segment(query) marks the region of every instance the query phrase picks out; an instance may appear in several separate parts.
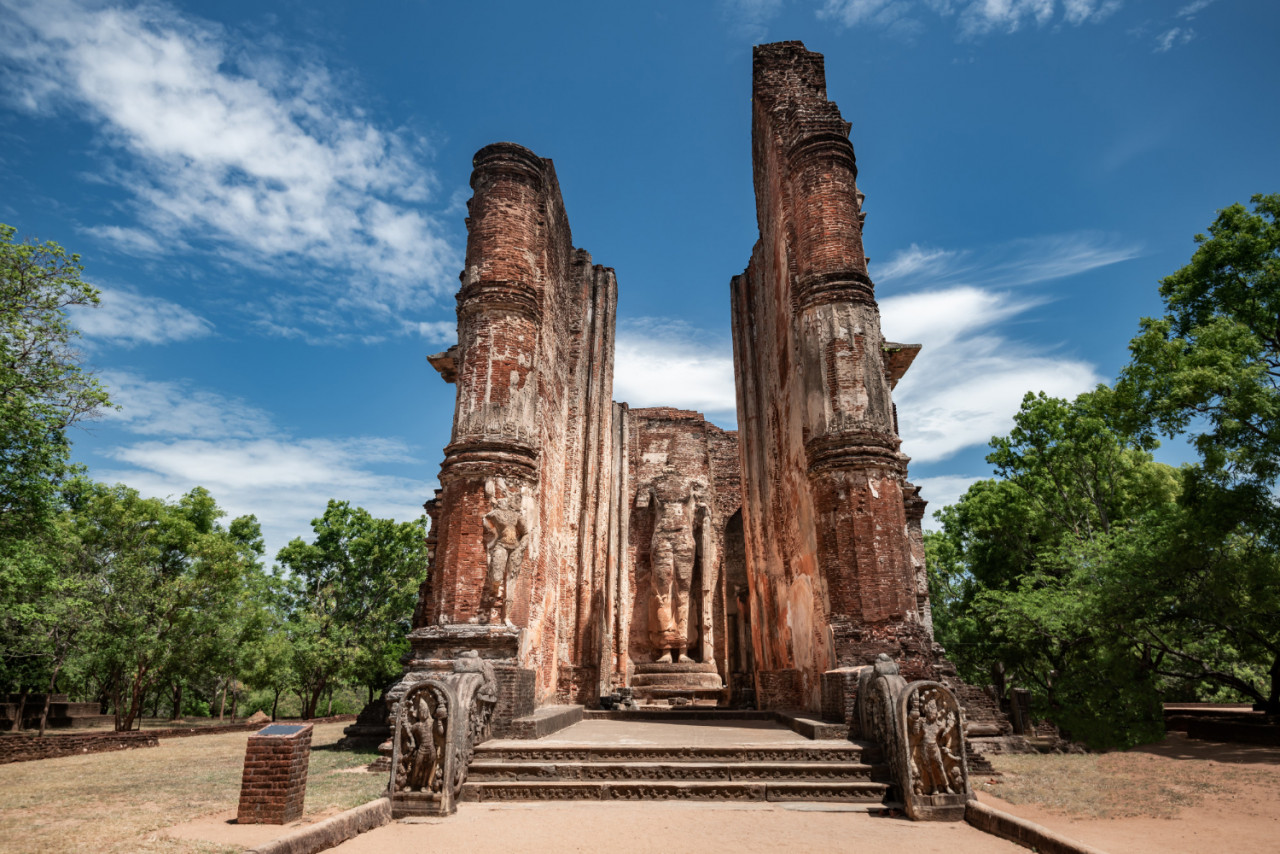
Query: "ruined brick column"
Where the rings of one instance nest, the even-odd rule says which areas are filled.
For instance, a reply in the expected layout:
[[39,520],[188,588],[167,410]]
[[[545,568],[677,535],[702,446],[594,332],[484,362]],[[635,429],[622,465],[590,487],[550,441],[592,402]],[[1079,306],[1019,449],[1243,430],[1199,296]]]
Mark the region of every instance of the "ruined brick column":
[[862,246],[862,214],[849,128],[835,104],[827,100],[822,56],[793,41],[755,48],[753,92],[753,156],[760,237],[747,270],[733,281],[733,319],[745,499],[744,516],[760,703],[767,706],[795,702],[818,709],[823,672],[869,664],[882,651],[899,660],[905,672],[925,674],[930,663],[929,639],[918,618],[915,575],[903,496],[907,459],[899,450],[886,345]]

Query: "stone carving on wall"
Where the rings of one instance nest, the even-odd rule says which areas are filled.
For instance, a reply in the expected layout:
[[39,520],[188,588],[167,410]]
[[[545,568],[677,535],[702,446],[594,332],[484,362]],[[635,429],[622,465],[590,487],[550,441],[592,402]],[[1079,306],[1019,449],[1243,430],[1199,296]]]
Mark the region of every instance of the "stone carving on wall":
[[[707,486],[703,481],[682,479],[673,466],[668,466],[640,496],[639,507],[649,506],[654,522],[650,551],[652,596],[650,606],[649,634],[656,661],[664,663],[694,663],[687,650],[701,637],[703,644],[702,660],[710,660],[711,633],[707,618],[699,612],[697,625],[690,626],[690,605],[700,544],[704,567],[710,564],[710,509],[707,499]],[[704,571],[703,586],[709,573]]]
[[483,518],[483,533],[487,559],[487,570],[478,620],[490,624],[504,623],[510,626],[516,579],[522,566],[526,539],[529,532],[525,516],[522,511],[523,497],[518,485],[509,487],[503,478],[495,478],[486,483],[485,492],[493,508]]
[[394,706],[395,729],[393,733],[390,790],[393,814],[397,817],[418,814],[448,815],[455,811],[459,792],[466,779],[467,769],[474,756],[475,746],[489,738],[491,720],[497,700],[497,683],[492,664],[479,656],[478,652],[468,651],[449,663],[451,669],[408,674],[405,679],[412,680]]
[[879,743],[889,760],[895,786],[900,794],[909,817],[915,820],[963,820],[966,802],[973,797],[969,782],[963,735],[963,715],[954,695],[944,684],[931,681],[906,682],[898,673],[898,667],[888,655],[881,653],[873,666],[864,670],[860,677],[857,702],[859,723],[863,737]]
[[964,778],[962,736],[958,709],[953,695],[939,684],[917,683],[904,699],[909,761],[911,766],[913,791],[916,795],[929,796],[940,794],[964,794]]

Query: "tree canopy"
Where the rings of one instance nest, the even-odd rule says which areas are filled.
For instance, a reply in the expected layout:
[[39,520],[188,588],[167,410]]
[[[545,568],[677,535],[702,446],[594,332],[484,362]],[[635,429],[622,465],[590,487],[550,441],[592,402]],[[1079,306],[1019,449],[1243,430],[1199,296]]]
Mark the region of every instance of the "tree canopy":
[[[1076,736],[1097,745],[1132,744],[1161,733],[1161,698],[1248,699],[1280,712],[1280,512],[1275,491],[1280,461],[1280,195],[1254,196],[1252,212],[1237,204],[1222,210],[1186,266],[1160,282],[1166,314],[1142,320],[1119,381],[1069,401],[1028,393],[1008,435],[992,438],[989,459],[1000,479],[975,483],[958,503],[935,514],[943,528],[926,536],[938,636],[969,678],[983,683],[997,661],[1025,685],[1039,687],[1045,712]],[[1177,469],[1154,462],[1150,454],[1160,436],[1189,440],[1200,460]]]

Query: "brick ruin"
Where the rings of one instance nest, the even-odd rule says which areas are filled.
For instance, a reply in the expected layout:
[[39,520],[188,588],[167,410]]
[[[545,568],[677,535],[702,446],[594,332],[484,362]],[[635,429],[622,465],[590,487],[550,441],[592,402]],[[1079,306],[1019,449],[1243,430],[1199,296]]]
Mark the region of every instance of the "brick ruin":
[[[823,58],[792,41],[754,49],[752,144],[759,236],[745,271],[730,284],[739,431],[724,431],[694,412],[662,407],[639,409],[611,400],[618,278],[574,243],[553,163],[516,144],[496,142],[474,156],[465,267],[457,296],[458,344],[428,360],[458,391],[436,497],[427,503],[434,559],[416,611],[406,677],[387,695],[393,715],[420,681],[493,685],[471,727],[479,733],[511,731],[538,708],[569,704],[597,707],[633,697],[642,703],[805,709],[850,723],[860,673],[886,653],[908,680],[947,672],[932,636],[921,529],[925,503],[908,478],[891,393],[920,348],[885,341],[862,243],[863,215],[849,124],[826,96]],[[449,708],[450,694],[441,687],[430,708]]]

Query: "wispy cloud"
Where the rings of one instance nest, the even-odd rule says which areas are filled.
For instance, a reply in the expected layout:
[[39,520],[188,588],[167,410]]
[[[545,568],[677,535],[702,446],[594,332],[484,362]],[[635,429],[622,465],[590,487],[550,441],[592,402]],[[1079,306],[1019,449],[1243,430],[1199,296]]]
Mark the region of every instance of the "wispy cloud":
[[1187,44],[1195,38],[1197,32],[1191,27],[1172,27],[1162,32],[1156,36],[1153,52],[1158,53],[1165,53],[1178,46]]
[[652,317],[620,321],[615,346],[614,399],[629,403],[632,407],[669,406],[700,411],[711,420],[731,430],[736,426],[736,398],[731,340],[725,335],[715,335],[697,329],[682,321]]
[[921,353],[895,393],[905,452],[922,463],[942,460],[967,447],[986,444],[992,436],[1006,432],[1025,392],[1038,391],[1070,398],[1102,381],[1094,366],[1082,360],[1055,354],[1053,344],[1030,344],[1013,337],[1007,326],[1047,300],[1030,285],[1069,277],[1134,258],[1141,250],[1135,245],[1110,235],[1085,232],[1021,239],[975,250],[949,250],[912,245],[872,269],[878,285],[892,284],[896,293],[880,300],[885,335],[891,340],[924,344]]
[[402,131],[377,127],[319,62],[288,48],[253,46],[235,32],[154,2],[122,8],[81,0],[7,0],[0,47],[6,101],[31,113],[66,115],[93,123],[106,158],[101,175],[127,190],[137,225],[92,227],[90,231],[131,251],[157,255],[170,245],[193,247],[275,274],[308,270],[302,284],[340,292],[333,320],[356,309],[381,314],[422,305],[448,286],[460,260],[449,238],[423,205],[431,198],[436,178],[418,162],[427,152],[423,141]]
[[756,42],[763,41],[768,31],[768,24],[781,11],[784,0],[721,0],[720,7],[722,15],[735,35],[745,40]]
[[1208,7],[1213,4],[1217,0],[1195,0],[1183,6],[1177,11],[1176,16],[1180,18],[1191,18]]
[[954,17],[959,34],[963,37],[981,36],[993,32],[1013,33],[1027,26],[1044,27],[1058,22],[1076,26],[1103,22],[1122,6],[1122,0],[824,0],[816,13],[818,18],[844,28],[866,26],[901,30],[927,16]]
[[884,333],[891,340],[924,344],[920,354],[895,392],[904,452],[919,462],[938,462],[968,447],[986,444],[993,435],[1006,433],[1026,391],[1042,391],[1060,397],[1073,397],[1103,380],[1092,365],[1080,360],[1055,355],[1049,347],[1028,345],[1013,339],[999,329],[1001,324],[1026,312],[1037,303],[1006,292],[992,292],[967,286],[884,298],[880,302]]
[[329,498],[352,501],[378,516],[407,520],[421,516],[421,502],[429,495],[432,484],[388,472],[416,461],[402,442],[379,437],[298,438],[279,428],[268,413],[247,403],[181,382],[154,382],[134,374],[114,372],[103,375],[121,411],[108,413],[106,420],[146,440],[122,443],[103,452],[122,466],[94,470],[95,479],[123,482],[149,496],[178,496],[199,485],[208,489],[231,517],[253,513],[262,523],[270,557],[293,536],[310,537],[309,520],[321,514]]
[[950,250],[912,245],[896,253],[886,262],[872,265],[872,276],[878,284],[891,283],[896,286],[928,285],[932,287],[979,282],[989,288],[1013,287],[1068,277],[1138,257],[1142,249],[1138,245],[1114,235],[1099,232],[1084,231],[1018,239],[976,250]]
[[430,344],[442,346],[450,346],[457,342],[457,321],[434,321],[418,322],[417,327],[418,334]]
[[146,297],[127,290],[102,288],[100,292],[100,304],[95,307],[79,307],[71,309],[71,320],[89,341],[128,346],[143,344],[160,344],[203,337],[213,333],[213,324],[180,305],[155,297]]

